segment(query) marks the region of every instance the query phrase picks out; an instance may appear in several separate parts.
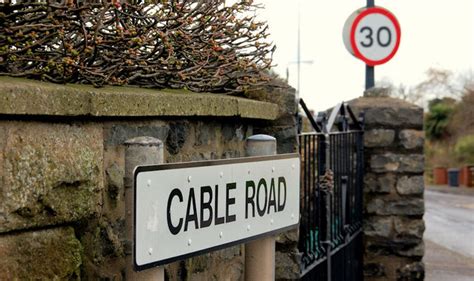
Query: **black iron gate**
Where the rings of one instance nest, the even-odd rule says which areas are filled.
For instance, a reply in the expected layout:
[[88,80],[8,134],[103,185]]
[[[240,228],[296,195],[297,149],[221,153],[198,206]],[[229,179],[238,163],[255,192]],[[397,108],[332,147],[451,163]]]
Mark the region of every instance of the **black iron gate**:
[[303,267],[301,274],[301,280],[363,280],[362,255],[362,218],[363,154],[363,116],[356,117],[346,103],[340,104],[334,108],[329,116],[320,113],[315,121],[302,100],[299,101],[315,131],[308,133],[299,133],[299,150],[301,157],[301,211],[299,249],[302,254]]

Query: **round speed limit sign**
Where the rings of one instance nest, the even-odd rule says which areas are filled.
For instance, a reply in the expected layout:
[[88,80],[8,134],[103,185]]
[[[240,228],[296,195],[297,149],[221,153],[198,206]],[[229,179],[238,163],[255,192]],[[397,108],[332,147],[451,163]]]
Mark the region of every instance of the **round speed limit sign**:
[[346,22],[344,28],[344,42],[347,49],[355,56],[363,61],[368,65],[373,66],[385,63],[391,59],[397,51],[400,43],[401,31],[398,21],[393,14],[384,8],[376,7],[370,8],[363,8],[353,13]]

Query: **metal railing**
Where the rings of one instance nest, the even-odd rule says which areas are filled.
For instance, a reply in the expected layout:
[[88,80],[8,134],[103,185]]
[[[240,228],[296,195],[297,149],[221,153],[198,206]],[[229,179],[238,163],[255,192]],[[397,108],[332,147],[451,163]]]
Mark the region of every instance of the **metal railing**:
[[301,160],[301,213],[299,239],[299,249],[302,254],[302,263],[301,280],[362,280],[362,195],[364,162],[363,157],[363,115],[356,118],[350,107],[345,103],[341,103],[332,110],[328,118],[325,113],[320,113],[315,120],[304,103],[301,99],[300,104],[305,112],[314,130],[313,132],[299,134],[299,149]]

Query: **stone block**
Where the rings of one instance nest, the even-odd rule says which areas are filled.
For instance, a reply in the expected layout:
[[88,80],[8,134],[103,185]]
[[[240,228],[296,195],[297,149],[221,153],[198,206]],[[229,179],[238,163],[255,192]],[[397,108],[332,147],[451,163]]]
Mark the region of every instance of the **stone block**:
[[125,270],[125,254],[131,254],[132,245],[125,238],[125,219],[120,219],[112,221],[104,217],[98,218],[91,218],[86,221],[83,221],[75,226],[75,232],[83,247],[82,263],[81,270],[81,280],[121,280],[121,272]]
[[421,130],[413,130],[407,129],[409,130],[404,130],[400,131],[399,136],[400,142],[403,147],[407,149],[411,149],[422,148],[424,144],[424,132]]
[[390,129],[371,129],[373,130],[369,130],[364,133],[364,146],[369,148],[376,147],[385,147],[390,145],[393,144],[395,137],[395,131]]
[[196,129],[195,145],[199,146],[202,145],[207,145],[211,143],[215,138],[216,140],[216,130],[212,130],[215,129],[211,127],[206,123],[202,122],[198,122]]
[[1,255],[0,264],[0,279],[5,280],[81,280],[80,274],[82,246],[75,236],[74,231],[71,227],[56,228],[21,233],[17,234],[0,235],[0,251]]
[[423,262],[413,262],[415,263],[408,264],[397,270],[397,280],[400,281],[415,281],[420,280],[420,281],[424,280],[425,276],[425,267]]
[[395,217],[394,222],[395,234],[396,232],[395,238],[398,240],[421,241],[423,238],[423,234],[425,230],[425,224],[423,219],[419,219],[404,217]]
[[380,256],[384,256],[388,257],[393,256],[406,257],[412,259],[421,260],[424,254],[424,246],[421,240],[413,241],[409,241],[409,242],[393,239],[390,237],[385,238],[372,236],[366,236],[365,243],[365,252],[373,255]]
[[119,167],[116,163],[115,163],[106,169],[107,190],[107,194],[109,198],[114,204],[114,206],[117,202],[117,201],[121,200],[122,193],[124,192],[124,169]]
[[214,257],[223,260],[230,260],[241,255],[241,247],[242,246],[238,245],[236,246],[235,246],[227,248],[214,252],[213,253]]
[[387,154],[376,155],[372,155],[370,159],[370,168],[377,173],[390,172],[405,173],[403,172],[416,173],[424,173],[424,156],[421,154],[411,154],[407,155],[399,154],[385,153]]
[[276,236],[276,240],[275,238],[277,244],[281,244],[288,245],[297,244],[299,240],[299,231],[297,227],[296,229],[287,231],[280,234]]
[[222,136],[225,142],[226,140],[227,142],[233,140],[236,135],[236,128],[234,125],[228,124],[224,124],[222,127]]
[[418,195],[423,194],[424,190],[424,180],[423,176],[404,176],[400,178],[399,178],[397,182],[396,188],[397,192],[401,195]]
[[169,127],[170,128],[168,136],[166,139],[166,148],[169,153],[173,155],[175,155],[179,153],[181,149],[184,145],[188,137],[190,131],[190,127],[188,123],[186,122],[174,122],[176,123],[171,123]]
[[2,204],[0,204],[0,233],[9,231],[41,226],[46,226],[75,221],[87,217],[96,212],[102,203],[101,194],[103,187],[103,149],[102,130],[99,126],[87,125],[51,124],[31,122],[11,122],[0,124],[0,127],[5,126],[7,135],[4,147],[0,150],[3,160],[3,166],[0,171],[0,197]]
[[378,174],[368,173],[364,177],[364,192],[368,193],[387,194],[394,190],[396,185],[397,179],[395,174],[386,174],[382,175]]
[[364,270],[364,276],[367,277],[382,277],[386,276],[385,270],[385,266],[381,263],[373,262],[369,262],[371,263],[366,263],[365,262],[363,272]]
[[384,97],[364,97],[348,102],[357,115],[360,111],[365,111],[365,120],[366,128],[389,127],[394,127],[417,128],[421,129],[423,125],[423,110],[422,108],[399,99]]
[[295,153],[298,149],[298,140],[297,131],[295,127],[295,126],[288,127],[282,126],[278,126],[280,127],[274,127],[274,132],[269,134],[273,136],[277,139],[277,153],[279,154],[290,153]]
[[403,198],[405,199],[397,198],[390,198],[392,197],[385,198],[373,198],[366,203],[366,210],[368,214],[385,215],[397,215],[418,216],[422,216],[424,213],[424,203],[423,199],[419,198]]
[[275,252],[275,280],[299,280],[300,275],[301,257],[299,253],[295,252],[285,253],[287,252]]
[[236,246],[230,248],[202,255],[191,258],[184,261],[186,276],[179,276],[175,273],[170,274],[169,280],[191,280],[204,281],[211,280],[215,281],[222,280],[230,280],[235,281],[243,279],[243,267],[244,269],[243,258],[241,252],[241,246]]
[[170,128],[166,125],[150,125],[142,125],[122,124],[118,123],[120,124],[115,124],[105,130],[105,144],[112,146],[122,145],[128,140],[136,137],[140,137],[144,136],[153,137],[159,139],[164,142],[168,135]]
[[425,249],[423,241],[417,245],[413,246],[405,247],[402,248],[397,250],[396,253],[401,256],[412,257],[416,257],[420,258],[424,256]]
[[393,226],[393,218],[390,216],[384,217],[386,216],[376,216],[374,217],[368,217],[364,222],[364,226],[363,228],[365,236],[375,237],[390,238],[393,232],[394,227]]

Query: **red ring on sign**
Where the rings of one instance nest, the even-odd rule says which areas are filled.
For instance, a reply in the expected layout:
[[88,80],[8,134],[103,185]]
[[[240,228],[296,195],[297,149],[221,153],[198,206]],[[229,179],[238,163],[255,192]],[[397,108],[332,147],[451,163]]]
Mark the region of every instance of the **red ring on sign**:
[[[383,64],[392,59],[398,50],[400,44],[401,38],[401,29],[398,21],[392,13],[385,9],[378,7],[373,7],[365,10],[358,15],[354,21],[351,28],[350,37],[350,42],[355,56],[365,62],[367,65],[372,66]],[[385,58],[381,60],[374,61],[367,58],[363,55],[357,47],[355,40],[356,27],[363,18],[370,14],[381,14],[387,17],[394,25],[397,33],[395,46],[391,53]]]

